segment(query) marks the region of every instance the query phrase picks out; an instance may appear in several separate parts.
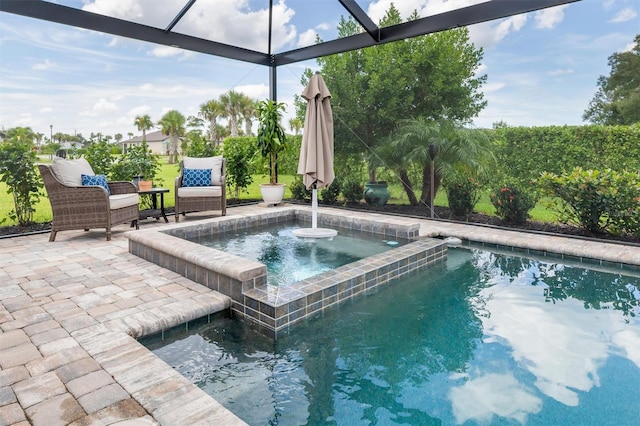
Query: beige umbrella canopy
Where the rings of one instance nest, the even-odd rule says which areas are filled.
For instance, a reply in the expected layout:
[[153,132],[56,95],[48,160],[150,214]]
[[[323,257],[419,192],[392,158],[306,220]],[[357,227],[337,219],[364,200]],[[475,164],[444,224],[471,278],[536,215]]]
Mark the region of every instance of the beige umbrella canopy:
[[311,78],[301,96],[308,102],[305,119],[298,169],[298,174],[303,174],[303,182],[307,189],[316,188],[328,187],[333,181],[335,177],[333,166],[334,148],[333,119],[330,101],[331,95],[321,75],[316,73]]

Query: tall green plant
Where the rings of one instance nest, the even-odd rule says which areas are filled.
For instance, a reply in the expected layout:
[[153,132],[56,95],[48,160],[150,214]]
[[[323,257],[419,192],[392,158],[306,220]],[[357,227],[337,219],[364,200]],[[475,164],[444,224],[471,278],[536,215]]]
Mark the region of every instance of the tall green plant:
[[[32,223],[36,205],[39,199],[39,189],[43,186],[39,175],[35,168],[36,154],[32,149],[32,142],[28,140],[22,140],[18,137],[14,137],[0,144],[0,180],[9,186],[7,192],[13,196],[14,208],[8,216],[22,226]],[[0,223],[4,222],[7,218],[1,218]]]
[[269,159],[270,175],[270,184],[274,185],[277,184],[277,161],[278,155],[287,151],[287,142],[284,128],[281,123],[282,118],[282,114],[285,108],[284,104],[269,100],[264,100],[258,103],[258,112],[259,124],[257,136],[257,145],[263,157]]

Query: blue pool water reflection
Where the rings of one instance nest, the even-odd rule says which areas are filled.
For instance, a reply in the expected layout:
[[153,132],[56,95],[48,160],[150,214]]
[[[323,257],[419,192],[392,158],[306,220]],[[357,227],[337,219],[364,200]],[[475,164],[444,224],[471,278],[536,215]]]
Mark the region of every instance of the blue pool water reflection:
[[637,422],[640,384],[640,279],[629,275],[592,270],[478,250],[453,249],[446,263],[326,311],[323,315],[294,327],[291,333],[274,341],[231,319],[219,319],[186,332],[175,330],[168,339],[150,338],[143,342],[155,353],[251,425],[347,424],[352,425],[381,424],[429,425],[434,424],[525,424],[541,425],[580,424],[628,425]]

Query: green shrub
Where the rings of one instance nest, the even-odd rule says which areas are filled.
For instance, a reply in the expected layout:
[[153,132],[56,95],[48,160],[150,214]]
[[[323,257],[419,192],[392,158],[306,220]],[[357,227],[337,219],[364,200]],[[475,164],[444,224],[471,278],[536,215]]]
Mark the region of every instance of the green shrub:
[[[36,205],[39,199],[39,190],[43,185],[39,174],[35,167],[36,153],[31,148],[31,141],[22,141],[17,136],[0,144],[0,181],[5,183],[8,187],[7,192],[13,196],[14,208],[9,214],[9,218],[15,221],[22,226],[32,223]],[[4,222],[7,218],[1,218],[0,223]]]
[[247,187],[253,183],[253,176],[256,172],[255,159],[255,138],[251,137],[236,137],[225,139],[222,156],[226,159],[226,181],[227,187],[233,190],[236,198],[238,198],[241,191],[247,192]]
[[92,144],[86,150],[85,158],[91,166],[95,174],[100,174],[109,175],[115,158],[112,155],[112,145],[103,139],[100,142]]
[[341,192],[341,181],[336,177],[330,185],[320,190],[320,195],[324,203],[328,204],[332,204],[336,203]]
[[[111,167],[111,180],[118,181],[131,181],[134,176],[143,176],[145,180],[153,180],[160,169],[160,164],[158,156],[152,152],[147,143],[144,141],[139,145],[130,146],[126,154],[120,157]],[[160,184],[163,182],[155,182]]]
[[364,186],[361,180],[357,178],[353,178],[350,176],[346,178],[342,184],[342,194],[348,204],[358,204],[363,197]]
[[480,186],[476,180],[470,177],[466,178],[457,179],[445,185],[449,207],[453,216],[462,217],[467,217],[472,213],[474,208],[480,197]]
[[209,142],[197,131],[189,131],[185,136],[184,140],[186,143],[186,149],[183,151],[185,156],[190,157],[196,157],[200,158],[205,157],[210,157],[216,155],[215,149],[210,142]]
[[571,172],[558,175],[551,173],[543,173],[538,181],[541,187],[560,200],[553,208],[557,211],[560,222],[576,224],[591,232],[609,232],[615,234],[625,234],[640,235],[640,174],[636,172],[618,172],[610,169],[600,170],[584,170],[580,167],[576,167]]
[[496,215],[501,218],[504,222],[511,224],[521,224],[525,223],[528,217],[528,212],[536,205],[536,198],[532,191],[529,191],[514,183],[508,183],[501,186],[490,194],[491,201],[496,210]]
[[301,175],[297,175],[294,179],[289,186],[290,191],[294,200],[303,201],[307,201],[311,200],[312,195],[312,191],[307,189],[303,182]]

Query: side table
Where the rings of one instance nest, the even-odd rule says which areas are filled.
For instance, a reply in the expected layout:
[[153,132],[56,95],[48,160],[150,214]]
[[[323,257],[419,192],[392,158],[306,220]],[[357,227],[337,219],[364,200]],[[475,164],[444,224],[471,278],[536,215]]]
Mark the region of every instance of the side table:
[[[141,210],[139,213],[139,218],[140,220],[152,217],[159,219],[160,217],[164,218],[165,223],[169,222],[166,216],[165,208],[164,203],[164,194],[169,192],[169,189],[165,188],[152,188],[148,190],[142,190],[138,191],[138,195],[150,195],[152,203],[152,208],[150,209]],[[160,197],[159,209],[158,206],[158,194]]]

